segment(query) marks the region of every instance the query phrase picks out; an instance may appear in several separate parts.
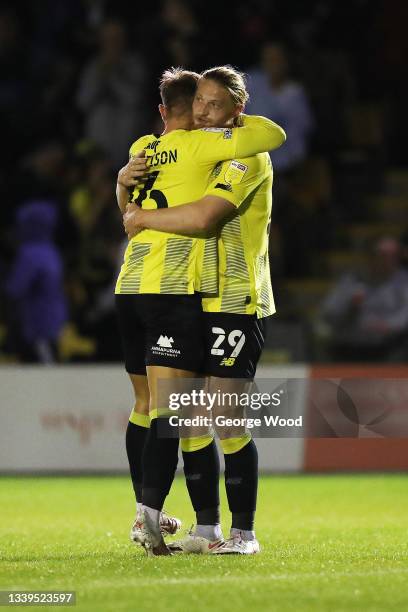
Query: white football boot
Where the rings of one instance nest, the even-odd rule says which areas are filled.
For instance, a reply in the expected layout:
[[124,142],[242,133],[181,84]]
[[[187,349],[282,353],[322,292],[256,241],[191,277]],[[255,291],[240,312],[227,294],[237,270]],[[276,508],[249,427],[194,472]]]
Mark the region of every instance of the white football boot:
[[148,556],[171,556],[172,552],[168,548],[165,543],[161,530],[161,526],[154,521],[146,510],[144,510],[143,514],[141,531],[142,529],[142,541],[141,543],[145,550]]
[[216,540],[212,541],[204,537],[194,534],[191,529],[190,532],[181,540],[168,543],[168,547],[171,552],[177,552],[185,554],[215,554],[216,551],[225,541],[222,536]]
[[[175,535],[182,525],[180,519],[170,516],[164,511],[162,511],[160,517],[160,529],[163,536],[165,537],[169,535]],[[138,511],[134,522],[130,531],[130,540],[143,545],[145,536],[145,532],[143,528],[143,511]]]
[[249,555],[256,554],[260,552],[260,547],[259,543],[256,539],[252,540],[244,540],[240,532],[233,535],[214,551],[214,554],[244,554]]

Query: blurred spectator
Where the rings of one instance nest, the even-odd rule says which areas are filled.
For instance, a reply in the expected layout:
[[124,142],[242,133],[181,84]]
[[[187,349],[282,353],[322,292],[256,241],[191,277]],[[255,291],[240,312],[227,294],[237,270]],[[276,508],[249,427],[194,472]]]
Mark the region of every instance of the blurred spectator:
[[59,203],[65,194],[67,173],[66,158],[66,152],[65,148],[61,142],[55,140],[44,142],[31,154],[23,158],[19,171],[18,179],[18,195],[23,201],[29,198],[41,199],[43,198],[47,199],[51,198],[55,204]]
[[[201,70],[201,59],[206,51],[206,40],[202,35],[201,25],[198,21],[193,3],[182,0],[163,0],[160,10],[150,15],[146,15],[137,28],[137,38],[141,44],[141,48],[150,48],[153,31],[155,41],[154,48],[145,56],[149,71],[154,74],[161,74],[162,71],[170,66],[182,66],[187,69]],[[158,99],[157,86],[150,92],[152,97]]]
[[250,97],[248,112],[265,116],[275,121],[285,129],[287,136],[286,145],[271,153],[271,158],[275,169],[279,171],[288,171],[298,164],[306,157],[308,150],[308,138],[313,126],[313,120],[306,94],[301,84],[291,80],[289,73],[289,65],[286,51],[283,46],[269,41],[263,46],[261,54],[261,67],[249,72],[248,86]]
[[80,235],[85,238],[94,236],[97,222],[105,212],[103,219],[106,223],[106,215],[112,216],[111,211],[114,200],[113,182],[114,178],[111,172],[109,161],[104,153],[86,143],[80,143],[77,148],[79,153],[78,162],[81,166],[80,170],[82,176],[78,176],[78,181],[70,195],[69,202],[70,212],[79,230]]
[[88,138],[99,145],[109,156],[114,167],[119,168],[127,158],[130,144],[146,130],[146,119],[144,88],[145,69],[142,59],[127,50],[127,35],[123,24],[118,21],[108,21],[100,29],[100,50],[97,56],[89,61],[82,74],[78,94],[78,104],[85,115],[85,131]]
[[400,266],[401,250],[399,242],[393,238],[382,238],[376,243],[368,274],[349,273],[343,276],[325,300],[322,309],[322,316],[331,329],[331,351],[335,360],[354,361],[391,361],[398,360],[408,355],[406,344],[408,329],[408,273]]
[[[332,243],[335,224],[333,216],[332,197],[332,185],[330,169],[325,159],[314,157],[305,161],[290,178],[285,189],[274,188],[274,199],[273,220],[277,222],[280,233],[280,252],[285,276],[293,278],[305,278],[310,275],[316,261],[321,260],[323,253],[329,249]],[[277,183],[283,182],[279,176]],[[297,240],[292,240],[295,235]]]
[[[261,68],[249,72],[248,85],[250,100],[247,108],[249,112],[268,117],[284,127],[287,135],[287,139],[284,146],[270,154],[277,177],[274,186],[274,219],[281,237],[283,272],[286,276],[298,277],[310,274],[310,264],[314,249],[319,247],[325,231],[315,226],[317,212],[325,212],[317,216],[323,223],[327,210],[327,198],[309,194],[308,181],[309,170],[305,164],[308,148],[309,137],[313,124],[313,120],[306,94],[302,86],[290,78],[289,62],[286,50],[282,45],[268,41],[261,50]],[[293,229],[299,227],[304,228],[293,244]],[[306,230],[309,226],[313,226],[312,234]]]
[[123,239],[124,234],[119,212],[116,204],[114,190],[114,178],[111,174],[109,165],[104,155],[95,151],[87,158],[83,158],[84,173],[80,181],[70,194],[69,205],[70,214],[78,230],[78,241],[72,254],[75,259],[75,271],[76,281],[80,283],[88,296],[88,307],[97,292],[110,283],[115,267],[117,249]]
[[57,352],[56,344],[63,326],[67,319],[67,311],[63,287],[63,273],[61,257],[53,242],[53,235],[57,219],[56,207],[52,202],[32,201],[22,205],[17,214],[16,235],[21,241],[12,269],[6,281],[4,290],[9,302],[11,318],[14,324],[14,350],[22,361],[47,363],[55,361]]
[[183,0],[165,0],[163,4],[162,13],[161,13],[163,24],[165,24],[170,31],[177,32],[179,35],[187,37],[194,37],[198,32],[199,28],[193,12],[188,3]]
[[[114,190],[114,178],[106,155],[86,141],[77,146],[77,165],[79,172],[76,183],[69,196],[69,211],[77,230],[78,238],[75,249],[71,253],[69,271],[67,279],[67,290],[71,306],[71,311],[81,333],[97,338],[98,356],[109,360],[121,357],[118,353],[118,344],[113,338],[116,332],[113,285],[117,275],[117,257],[123,258],[123,249],[121,245],[124,238],[124,233],[120,215],[116,202]],[[107,292],[111,294],[111,300],[106,299]],[[98,307],[102,299],[103,307]]]

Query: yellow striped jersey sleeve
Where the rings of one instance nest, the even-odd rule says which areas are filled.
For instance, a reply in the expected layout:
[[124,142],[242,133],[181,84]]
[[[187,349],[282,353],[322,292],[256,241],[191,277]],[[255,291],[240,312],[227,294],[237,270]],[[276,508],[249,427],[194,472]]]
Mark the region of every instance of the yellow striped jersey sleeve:
[[218,165],[217,173],[206,191],[206,195],[215,195],[226,199],[237,208],[236,214],[223,225],[218,239],[219,295],[203,299],[203,310],[210,312],[226,312],[238,314],[255,314],[260,318],[273,314],[275,310],[270,274],[268,246],[272,204],[272,169],[269,155],[265,153],[248,158],[231,160]]

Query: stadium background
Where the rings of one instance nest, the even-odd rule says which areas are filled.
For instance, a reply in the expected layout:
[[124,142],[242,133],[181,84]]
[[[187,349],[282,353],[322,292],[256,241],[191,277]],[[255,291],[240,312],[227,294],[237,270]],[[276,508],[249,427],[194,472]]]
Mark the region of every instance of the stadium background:
[[[305,112],[306,120],[293,135],[300,148],[276,164],[270,250],[273,287],[278,314],[273,317],[259,376],[268,379],[295,378],[305,381],[295,407],[306,417],[310,411],[310,382],[319,379],[406,379],[408,344],[404,327],[394,343],[373,347],[355,345],[347,354],[336,351],[334,328],[324,316],[324,303],[339,278],[351,271],[364,275],[379,239],[397,239],[401,248],[393,265],[403,272],[407,264],[408,165],[406,156],[407,128],[407,8],[405,0],[312,0],[253,0],[229,2],[166,0],[142,4],[96,0],[24,0],[0,4],[1,135],[0,213],[0,465],[1,513],[0,561],[4,561],[3,588],[67,588],[67,571],[87,610],[142,609],[182,610],[186,591],[196,608],[270,609],[273,600],[280,610],[406,610],[406,490],[405,476],[278,476],[261,479],[262,502],[257,523],[266,550],[261,566],[188,562],[166,567],[158,562],[161,584],[125,540],[133,508],[128,478],[60,478],[64,473],[126,473],[123,434],[133,397],[122,366],[113,305],[113,285],[125,242],[113,191],[117,169],[126,161],[128,145],[141,134],[157,128],[157,80],[162,70],[174,64],[197,70],[228,62],[253,76],[266,71],[285,85],[297,82],[303,106],[291,110]],[[354,417],[353,437],[259,440],[261,470],[269,472],[407,471],[408,441],[395,429],[387,436],[365,428]],[[56,234],[49,233],[54,261],[63,265],[64,287],[58,298],[65,314],[59,318],[48,312],[38,312],[39,326],[55,329],[50,351],[34,359],[31,344],[22,336],[21,297],[11,290],[15,262],[27,236],[53,224],[46,215],[56,219]],[[170,508],[186,521],[191,515],[182,482],[177,480]],[[46,218],[30,217],[31,203],[47,203],[35,211]],[[143,570],[142,581],[135,582],[134,559]],[[406,407],[399,399],[401,423],[405,427]],[[261,98],[249,80],[253,103]],[[218,588],[208,593],[205,575]],[[119,84],[110,82],[109,72],[119,75]],[[57,479],[36,477],[56,473]]]

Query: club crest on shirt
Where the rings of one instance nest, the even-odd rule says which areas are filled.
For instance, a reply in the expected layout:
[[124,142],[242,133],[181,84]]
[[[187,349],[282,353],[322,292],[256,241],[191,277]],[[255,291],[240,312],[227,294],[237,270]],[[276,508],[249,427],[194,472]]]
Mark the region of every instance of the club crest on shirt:
[[247,170],[248,166],[237,161],[233,160],[230,163],[225,173],[225,181],[231,185],[235,185],[240,183],[244,177]]

